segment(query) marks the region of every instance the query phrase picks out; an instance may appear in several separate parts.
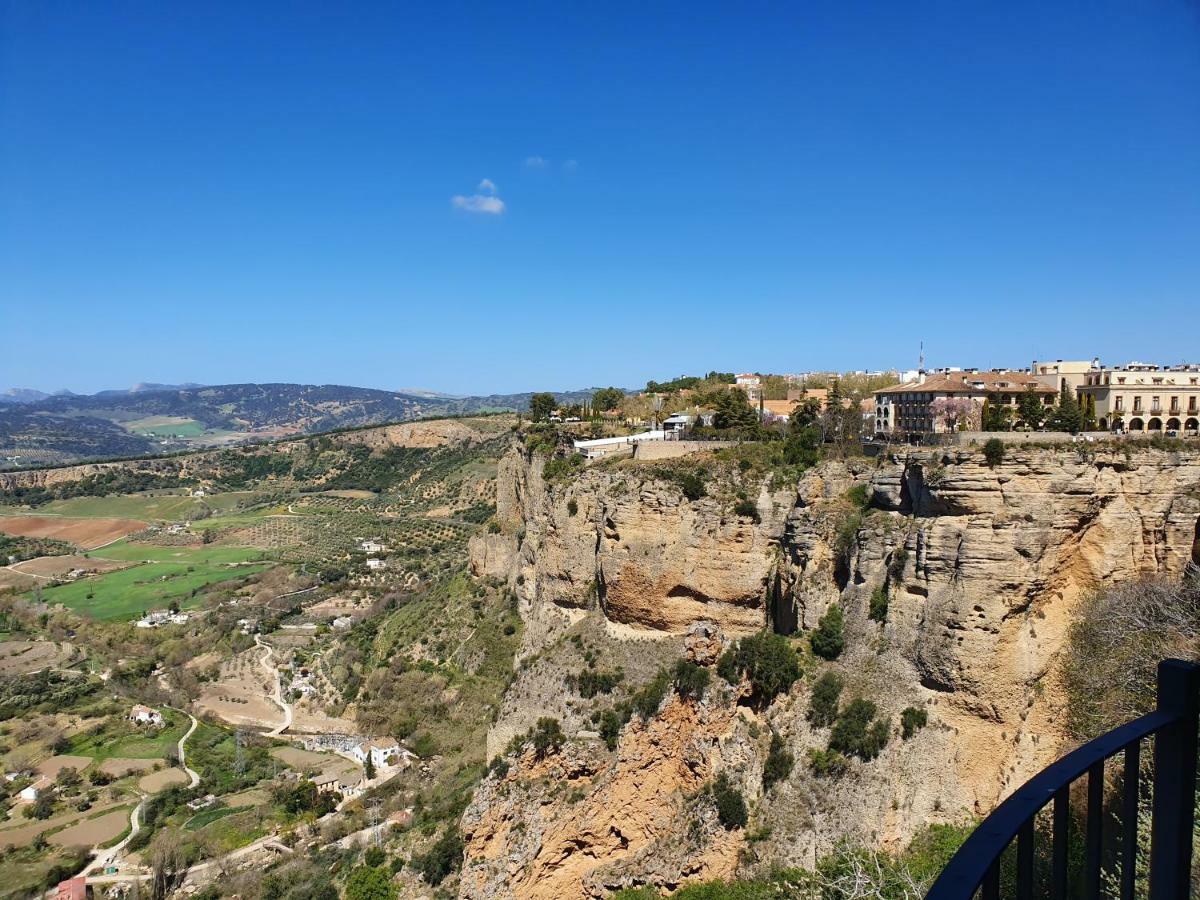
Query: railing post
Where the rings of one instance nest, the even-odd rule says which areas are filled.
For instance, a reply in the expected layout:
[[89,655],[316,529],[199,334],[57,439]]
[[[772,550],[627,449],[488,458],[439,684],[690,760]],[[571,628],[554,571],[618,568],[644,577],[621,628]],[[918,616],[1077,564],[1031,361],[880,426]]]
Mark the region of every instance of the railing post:
[[1187,900],[1190,891],[1197,757],[1198,717],[1200,713],[1200,667],[1178,660],[1163,660],[1158,666],[1158,709],[1177,716],[1175,721],[1158,731],[1155,739],[1152,835],[1150,873],[1150,900]]

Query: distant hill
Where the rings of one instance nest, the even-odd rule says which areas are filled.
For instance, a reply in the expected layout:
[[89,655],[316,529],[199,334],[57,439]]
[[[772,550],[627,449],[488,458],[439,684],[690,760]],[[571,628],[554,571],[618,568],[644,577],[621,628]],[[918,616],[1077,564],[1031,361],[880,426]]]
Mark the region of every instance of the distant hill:
[[[110,457],[158,453],[251,440],[439,416],[527,410],[532,393],[453,397],[426,391],[400,392],[336,385],[263,384],[177,386],[139,385],[128,391],[112,390],[90,395],[50,395],[13,389],[0,409],[0,469]],[[591,397],[591,389],[556,393],[560,402],[575,403]]]

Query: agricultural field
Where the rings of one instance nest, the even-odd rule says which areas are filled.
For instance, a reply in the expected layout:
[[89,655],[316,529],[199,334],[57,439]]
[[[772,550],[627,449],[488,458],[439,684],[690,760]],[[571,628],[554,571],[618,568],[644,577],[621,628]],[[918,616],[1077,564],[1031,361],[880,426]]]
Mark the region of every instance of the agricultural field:
[[96,620],[110,621],[131,619],[149,610],[165,608],[175,601],[183,609],[194,607],[202,601],[198,593],[213,585],[259,573],[269,568],[269,563],[236,565],[229,563],[192,561],[186,557],[177,561],[148,563],[46,589],[43,593],[44,602],[58,603]]
[[93,518],[54,516],[7,515],[0,517],[0,531],[11,535],[60,540],[75,544],[85,550],[92,550],[144,529],[146,522],[127,518]]
[[0,676],[27,675],[51,667],[59,668],[73,665],[83,658],[82,652],[74,645],[49,641],[26,641],[6,640],[0,642]]
[[175,416],[150,416],[124,423],[124,427],[132,433],[145,436],[156,437],[194,438],[205,434],[206,429],[203,424],[193,419]]
[[25,575],[47,579],[52,579],[65,576],[72,571],[79,570],[101,574],[126,568],[130,563],[118,560],[72,554],[66,555],[41,557],[17,563],[11,566],[12,571]]
[[106,770],[111,774],[128,774],[134,771],[144,771],[146,767],[140,763],[128,764],[129,760],[148,761],[163,760],[174,754],[178,742],[187,729],[188,721],[181,713],[160,707],[166,725],[160,729],[141,727],[122,719],[109,719],[71,738],[69,744],[70,755],[90,757],[95,765],[113,762]]
[[212,715],[232,725],[260,729],[270,729],[284,723],[284,712],[273,699],[273,670],[269,670],[263,663],[264,650],[256,645],[221,664],[217,680],[204,684],[195,703],[197,712]]
[[217,566],[262,561],[264,557],[260,551],[244,547],[211,545],[191,546],[164,546],[138,542],[123,541],[108,546],[93,554],[94,558],[140,562],[156,562],[198,566],[202,565]]

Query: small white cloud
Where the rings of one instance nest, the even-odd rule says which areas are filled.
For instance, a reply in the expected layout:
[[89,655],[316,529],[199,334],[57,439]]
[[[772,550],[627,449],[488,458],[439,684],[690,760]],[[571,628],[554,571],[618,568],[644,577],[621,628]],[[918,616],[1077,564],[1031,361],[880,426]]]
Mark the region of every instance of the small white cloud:
[[506,208],[504,203],[499,197],[480,194],[466,195],[456,195],[451,198],[451,202],[454,207],[468,212],[485,214],[498,215],[503,214]]
[[567,172],[575,172],[578,168],[578,162],[574,159],[569,159],[563,163],[563,169]]
[[483,178],[479,184],[477,189],[478,191],[494,195],[497,191],[497,188],[494,182],[487,178]]
[[548,165],[548,160],[541,156],[536,155],[526,157],[523,164],[528,168],[533,168],[537,169],[544,168]]

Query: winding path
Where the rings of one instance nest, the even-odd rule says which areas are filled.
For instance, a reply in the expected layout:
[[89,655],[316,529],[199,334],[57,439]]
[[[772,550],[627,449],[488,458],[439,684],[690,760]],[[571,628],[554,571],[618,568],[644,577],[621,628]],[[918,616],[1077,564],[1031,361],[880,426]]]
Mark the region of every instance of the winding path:
[[278,726],[266,732],[266,736],[278,736],[290,728],[293,722],[294,714],[292,706],[285,701],[282,693],[281,682],[278,670],[271,661],[276,649],[262,642],[260,635],[255,634],[255,643],[266,650],[261,662],[272,681],[272,700],[284,711],[284,722]]
[[[79,875],[88,877],[93,871],[102,870],[117,859],[126,846],[136,837],[141,827],[140,816],[149,794],[138,792],[142,795],[130,814],[130,831],[118,844],[100,851],[93,860],[86,865]],[[182,735],[177,745],[179,765],[190,778],[189,788],[195,788],[200,782],[199,774],[187,766],[185,746],[186,742],[198,727],[198,720],[192,715],[183,710],[175,710],[188,716],[191,723],[186,733]]]
[[189,716],[191,724],[188,730],[180,739],[177,746],[179,765],[190,778],[189,788],[194,788],[198,786],[200,781],[200,777],[198,773],[187,766],[186,761],[185,743],[194,732],[198,726],[198,721],[195,716],[183,710],[178,710]]

